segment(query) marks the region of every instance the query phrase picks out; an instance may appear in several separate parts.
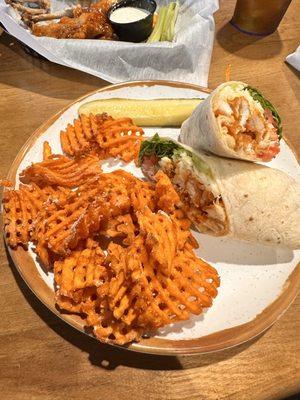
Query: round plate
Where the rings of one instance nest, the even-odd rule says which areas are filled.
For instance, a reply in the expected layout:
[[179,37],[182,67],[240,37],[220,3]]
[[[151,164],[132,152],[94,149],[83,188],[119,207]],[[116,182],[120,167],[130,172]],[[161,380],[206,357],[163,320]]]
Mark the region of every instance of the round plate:
[[[158,331],[156,336],[128,345],[128,349],[141,352],[172,355],[204,353],[216,351],[237,345],[249,340],[261,333],[274,323],[293,301],[300,287],[300,252],[250,244],[230,239],[210,237],[194,232],[200,246],[197,254],[216,267],[220,275],[221,283],[218,295],[212,307],[200,316],[194,316],[188,321],[168,326]],[[78,107],[84,102],[102,98],[184,98],[207,97],[209,90],[195,85],[164,81],[138,81],[109,86],[87,95],[68,106],[45,123],[29,138],[17,156],[10,169],[8,179],[15,181],[18,186],[18,173],[32,162],[40,161],[42,157],[42,142],[48,139],[54,153],[62,153],[58,133],[77,117]],[[53,283],[53,274],[45,272],[38,263],[32,250],[27,251],[20,248],[9,252],[20,274],[36,296],[56,315],[80,331],[84,332],[84,323],[80,317],[60,313],[55,306]],[[282,141],[281,153],[270,165],[286,172],[300,180],[300,169],[296,158],[286,142]],[[141,177],[141,172],[131,162],[128,166],[117,161],[103,164],[105,172],[117,168],[124,168]],[[162,135],[178,138],[179,128],[145,128],[146,136],[152,136],[156,131]]]

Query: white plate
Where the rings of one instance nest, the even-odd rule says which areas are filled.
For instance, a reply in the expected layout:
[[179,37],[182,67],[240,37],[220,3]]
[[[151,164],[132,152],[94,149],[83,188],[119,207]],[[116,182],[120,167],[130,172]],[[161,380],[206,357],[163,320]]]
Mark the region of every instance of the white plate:
[[[188,321],[168,326],[158,332],[155,339],[145,339],[139,344],[129,345],[134,350],[159,353],[163,354],[207,352],[238,344],[255,336],[273,323],[288,306],[296,295],[299,284],[297,280],[299,269],[295,270],[300,258],[300,252],[256,245],[230,239],[211,237],[193,232],[200,245],[197,254],[215,267],[220,275],[221,282],[218,295],[212,307],[200,316],[194,316]],[[16,168],[18,173],[32,162],[42,161],[42,143],[47,140],[55,153],[62,153],[58,133],[76,118],[79,106],[88,101],[111,97],[148,99],[155,98],[202,98],[208,95],[207,91],[192,85],[170,83],[132,82],[134,83],[115,85],[98,91],[73,104],[67,109],[51,124],[47,123],[36,132],[21,151],[11,169],[10,177],[15,174]],[[280,169],[300,181],[300,170],[295,155],[286,143],[282,141],[280,155],[268,165]],[[18,268],[31,288],[48,307],[58,314],[53,305],[49,306],[49,301],[43,294],[45,290],[35,289],[36,283],[26,274],[20,265],[20,259],[13,250],[12,255]],[[141,171],[132,163],[126,165],[121,162],[104,162],[103,167],[105,172],[122,167],[137,176],[142,176]],[[39,276],[52,292],[53,290],[53,274],[45,272],[36,261],[35,254],[31,251],[30,256],[34,261],[34,267]],[[151,136],[155,133],[177,139],[180,129],[158,128],[145,128],[146,135]],[[60,316],[81,330],[77,323],[72,323],[72,317]],[[48,298],[50,293],[46,289]]]

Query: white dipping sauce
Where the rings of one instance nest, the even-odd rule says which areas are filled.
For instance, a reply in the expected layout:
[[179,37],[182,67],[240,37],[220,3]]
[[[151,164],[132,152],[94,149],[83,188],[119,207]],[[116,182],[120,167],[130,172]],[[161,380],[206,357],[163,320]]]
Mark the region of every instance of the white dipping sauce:
[[138,21],[143,19],[147,17],[150,13],[149,11],[143,9],[132,7],[120,7],[122,8],[118,8],[111,13],[109,18],[112,22],[119,23],[130,23]]

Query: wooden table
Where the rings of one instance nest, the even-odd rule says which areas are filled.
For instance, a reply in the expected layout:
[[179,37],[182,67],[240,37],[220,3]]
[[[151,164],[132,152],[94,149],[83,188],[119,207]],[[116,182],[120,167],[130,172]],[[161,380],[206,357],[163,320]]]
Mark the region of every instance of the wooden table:
[[[280,399],[300,392],[300,295],[278,323],[256,340],[233,349],[209,355],[189,357],[161,357],[137,354],[103,345],[75,331],[50,313],[32,294],[19,277],[2,245],[1,250],[0,285],[0,398],[8,400],[106,399],[110,400],[137,399],[193,399],[197,400],[230,399],[242,400],[255,399]],[[5,175],[16,154],[31,133],[44,121],[61,108],[78,97],[107,83],[86,74],[33,58],[25,53],[15,40],[4,34],[0,37],[0,112],[1,176]],[[293,1],[278,31],[265,39],[242,35],[227,24],[233,12],[234,1],[221,2],[220,10],[216,15],[216,37],[209,82],[212,88],[223,80],[227,63],[232,63],[232,78],[246,81],[262,89],[277,106],[283,118],[284,132],[296,147],[300,150],[299,74],[283,62],[286,55],[292,52],[299,45],[300,31],[299,19],[300,2]]]

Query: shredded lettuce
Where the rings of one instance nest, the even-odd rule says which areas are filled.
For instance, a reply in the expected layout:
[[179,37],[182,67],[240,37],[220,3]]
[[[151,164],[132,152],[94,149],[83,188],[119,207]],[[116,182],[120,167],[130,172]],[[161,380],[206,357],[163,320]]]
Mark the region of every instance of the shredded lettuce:
[[212,174],[209,166],[199,157],[193,153],[189,152],[192,159],[194,165],[196,169],[207,175],[212,176]]
[[180,158],[181,154],[184,153],[188,155],[191,159],[193,164],[196,169],[207,175],[212,175],[209,167],[200,157],[171,140],[165,138],[161,138],[157,133],[150,139],[142,142],[138,158],[139,167],[142,163],[144,156],[148,156],[155,155],[159,160],[164,157],[173,158],[171,157]]
[[263,96],[261,92],[260,92],[255,88],[248,86],[243,89],[248,91],[253,99],[259,102],[263,108],[264,109],[269,109],[272,113],[273,116],[277,123],[277,132],[280,140],[282,137],[282,127],[281,118],[278,113],[275,107]]
[[141,165],[144,156],[152,155],[152,154],[156,155],[158,159],[165,157],[171,157],[176,149],[179,149],[179,145],[172,141],[164,138],[160,138],[159,134],[155,134],[151,139],[142,142],[138,158],[138,164]]

